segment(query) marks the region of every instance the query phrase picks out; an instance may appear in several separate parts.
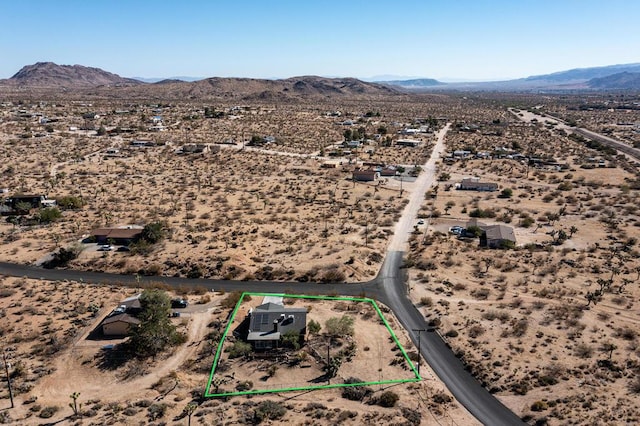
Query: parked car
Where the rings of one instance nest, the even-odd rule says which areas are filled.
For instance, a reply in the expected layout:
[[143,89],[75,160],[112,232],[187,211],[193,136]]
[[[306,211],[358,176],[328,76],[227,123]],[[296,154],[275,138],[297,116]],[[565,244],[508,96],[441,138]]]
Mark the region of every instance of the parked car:
[[419,225],[423,225],[425,223],[423,219],[421,219],[417,222],[418,224]]
[[462,226],[459,226],[455,225],[457,226],[452,226],[449,230],[449,232],[456,235],[460,235],[463,233],[464,229]]
[[100,245],[97,250],[100,251],[112,251],[114,247],[108,244],[103,244],[105,245]]
[[182,299],[173,299],[171,302],[171,308],[175,309],[178,308],[185,308],[188,306],[188,302],[186,300]]

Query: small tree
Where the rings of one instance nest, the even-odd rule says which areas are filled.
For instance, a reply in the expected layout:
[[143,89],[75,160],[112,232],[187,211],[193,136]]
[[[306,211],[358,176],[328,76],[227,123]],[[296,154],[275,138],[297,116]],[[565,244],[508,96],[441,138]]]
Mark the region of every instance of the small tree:
[[282,341],[284,345],[291,347],[295,350],[296,350],[300,349],[300,333],[295,330],[288,330],[282,337]]
[[163,223],[159,222],[155,222],[146,225],[143,229],[140,237],[151,244],[159,243],[165,236],[165,227]]
[[163,291],[156,289],[145,290],[139,298],[142,310],[138,318],[141,320],[140,325],[134,329],[131,337],[128,343],[130,348],[135,355],[141,358],[156,355],[167,348],[184,342],[185,336],[177,331],[170,319],[171,307],[171,302],[169,296]]

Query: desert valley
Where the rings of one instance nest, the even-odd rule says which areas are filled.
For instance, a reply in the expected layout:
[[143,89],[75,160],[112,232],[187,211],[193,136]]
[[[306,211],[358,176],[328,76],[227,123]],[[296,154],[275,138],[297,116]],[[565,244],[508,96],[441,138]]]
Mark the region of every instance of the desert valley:
[[[0,386],[0,424],[204,424],[482,424],[475,410],[434,364],[428,343],[437,338],[487,392],[523,423],[532,425],[633,424],[640,421],[640,310],[640,95],[633,91],[504,92],[408,91],[394,85],[315,77],[272,80],[211,78],[193,82],[175,80],[143,83],[93,68],[38,63],[0,82],[0,341],[6,378]],[[401,296],[412,310],[393,310]]]

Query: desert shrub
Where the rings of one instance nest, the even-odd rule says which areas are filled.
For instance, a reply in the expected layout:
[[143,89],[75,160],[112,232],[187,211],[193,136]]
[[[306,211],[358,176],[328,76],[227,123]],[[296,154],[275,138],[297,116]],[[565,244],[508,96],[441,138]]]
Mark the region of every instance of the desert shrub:
[[453,400],[451,396],[441,391],[437,391],[433,396],[433,402],[437,404],[446,404],[452,402]]
[[38,220],[42,223],[48,224],[49,223],[55,222],[62,217],[62,215],[59,209],[55,207],[49,207],[43,208],[38,212]]
[[62,196],[64,197],[56,198],[56,202],[59,207],[65,210],[73,210],[82,208],[84,203],[80,197],[72,196]]
[[593,357],[592,356],[594,351],[592,347],[588,345],[583,343],[578,343],[574,348],[574,354],[580,358],[584,358],[584,359]]
[[433,301],[431,297],[423,296],[420,300],[421,305],[428,307],[430,307],[433,305]]
[[445,335],[446,337],[453,338],[457,337],[459,334],[457,330],[453,329],[450,330],[445,333]]
[[[349,400],[356,401],[361,401],[370,396],[373,392],[373,390],[365,386],[350,386],[342,388],[342,397]],[[352,384],[363,383],[363,381],[358,378],[354,377],[349,377],[343,382],[346,384]]]
[[56,406],[48,406],[44,408],[43,408],[38,415],[41,418],[47,419],[52,417],[58,412],[60,408]]
[[286,414],[287,409],[280,403],[269,400],[260,403],[255,410],[254,415],[255,420],[259,423],[265,420],[276,420],[282,417]]
[[229,358],[236,358],[250,354],[252,352],[252,348],[250,344],[243,341],[236,341],[227,351],[229,355]]
[[480,289],[475,289],[470,292],[471,296],[479,300],[487,300],[490,293],[490,289],[486,288],[478,288]]
[[337,267],[329,269],[325,271],[320,280],[324,283],[333,283],[344,282],[346,278],[345,273]]
[[161,403],[155,403],[153,404],[147,408],[148,413],[147,415],[149,419],[153,421],[154,420],[164,417],[165,414],[167,409],[167,404]]
[[401,410],[403,416],[407,421],[409,424],[416,425],[420,425],[421,423],[421,414],[419,411],[411,409],[407,407],[403,407]]
[[236,390],[241,391],[239,392],[247,391],[253,388],[253,382],[248,380],[249,381],[242,381],[236,385]]
[[469,212],[469,216],[473,218],[492,218],[496,217],[496,213],[493,209],[487,208],[489,209],[484,209],[476,208]]
[[547,402],[538,400],[539,401],[535,401],[531,406],[531,410],[535,412],[538,412],[546,410],[548,407],[548,406]]
[[475,338],[481,336],[486,331],[485,328],[479,325],[473,325],[475,326],[471,326],[468,330],[468,336],[471,338]]
[[230,309],[234,308],[242,296],[242,292],[238,291],[234,291],[236,292],[229,293],[221,302],[221,306],[224,308]]
[[325,323],[326,333],[331,336],[338,337],[347,335],[352,336],[354,332],[354,318],[349,315],[344,315],[340,317],[333,317],[328,319]]
[[511,334],[516,337],[520,337],[524,335],[526,332],[528,328],[528,319],[526,318],[522,318],[520,319],[512,322],[512,327]]
[[70,261],[76,259],[79,255],[83,249],[81,245],[77,244],[67,248],[62,247],[56,252],[52,254],[52,259],[48,261],[43,264],[44,267],[49,269],[66,266]]
[[391,391],[386,391],[380,394],[376,400],[376,405],[389,408],[394,407],[398,400],[399,400],[399,396],[395,392]]
[[316,321],[314,320],[310,320],[307,325],[307,328],[310,334],[318,334],[321,329],[321,325]]
[[638,377],[637,377],[629,384],[629,388],[630,392],[636,394],[640,394],[640,376]]

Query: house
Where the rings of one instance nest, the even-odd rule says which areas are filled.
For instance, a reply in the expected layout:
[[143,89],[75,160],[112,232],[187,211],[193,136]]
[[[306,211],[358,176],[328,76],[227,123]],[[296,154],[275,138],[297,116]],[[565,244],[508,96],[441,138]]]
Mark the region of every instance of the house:
[[141,322],[140,320],[126,313],[121,313],[119,314],[113,315],[105,319],[102,323],[102,331],[105,336],[125,336],[129,334],[133,328],[137,327]]
[[491,225],[483,228],[483,233],[480,239],[480,245],[484,247],[495,248],[500,248],[515,244],[516,240],[513,228],[505,225]]
[[395,144],[398,146],[415,147],[419,147],[417,146],[421,145],[422,141],[418,140],[408,139],[398,139]]
[[498,184],[493,182],[482,182],[476,178],[472,178],[468,179],[463,179],[456,189],[463,190],[485,191],[492,192],[498,190]]
[[121,313],[126,313],[131,315],[135,315],[139,314],[142,310],[142,306],[140,300],[141,292],[139,294],[129,297],[121,301],[118,308],[115,310]]
[[6,203],[12,210],[16,210],[17,205],[28,205],[32,208],[40,208],[45,200],[46,200],[46,196],[42,195],[15,195],[8,199]]
[[376,178],[378,173],[374,170],[373,170],[367,169],[369,170],[354,170],[352,175],[352,179],[355,181],[366,182],[370,181],[374,181]]
[[91,231],[90,235],[94,238],[97,243],[102,244],[112,243],[118,245],[128,245],[136,240],[141,236],[143,229],[141,228],[136,228],[128,227],[126,228],[98,228]]
[[248,315],[249,325],[246,340],[252,345],[254,349],[270,349],[278,346],[282,336],[288,332],[297,332],[302,340],[306,333],[306,322],[307,308],[285,308],[283,304],[267,301],[254,309],[250,310]]
[[380,172],[380,176],[389,177],[398,175],[398,172],[396,168],[391,166],[392,167],[386,167],[381,169]]

